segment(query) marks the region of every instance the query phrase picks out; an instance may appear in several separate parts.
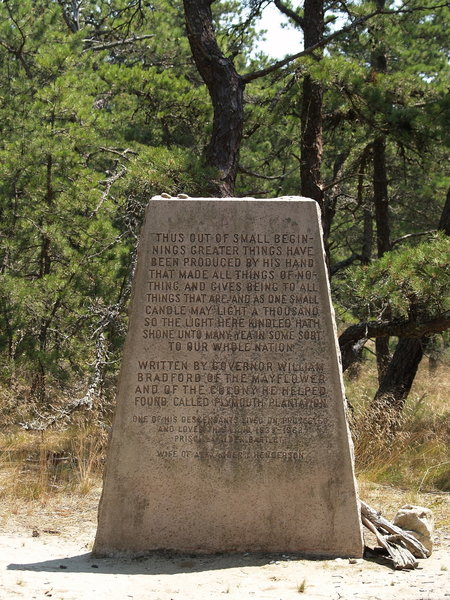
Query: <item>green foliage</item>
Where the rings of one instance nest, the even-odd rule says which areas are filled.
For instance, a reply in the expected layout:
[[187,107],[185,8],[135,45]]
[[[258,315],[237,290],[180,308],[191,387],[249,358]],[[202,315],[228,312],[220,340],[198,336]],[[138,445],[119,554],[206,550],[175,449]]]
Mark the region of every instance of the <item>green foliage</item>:
[[[137,233],[147,199],[159,192],[198,194],[204,175],[190,148],[199,144],[199,128],[188,124],[201,122],[204,92],[190,86],[180,69],[167,69],[158,62],[169,56],[174,64],[184,60],[179,55],[179,43],[164,48],[153,65],[146,66],[146,48],[136,64],[137,47],[125,56],[122,49],[93,51],[86,40],[96,39],[92,46],[114,42],[114,36],[139,37],[152,24],[161,25],[167,16],[162,10],[148,11],[149,21],[143,21],[127,2],[85,4],[78,32],[68,29],[69,12],[64,17],[57,3],[23,1],[0,4],[0,150],[0,360],[3,382],[23,382],[39,400],[45,399],[51,389],[71,386],[114,363],[123,338],[126,308]],[[62,4],[68,12],[72,3]]]
[[[202,168],[202,153],[211,130],[212,112],[208,93],[193,64],[184,25],[182,2],[126,0],[82,0],[79,11],[71,0],[6,0],[0,4],[0,361],[2,383],[18,385],[40,399],[83,382],[84,388],[99,375],[115,371],[126,325],[126,310],[137,235],[147,200],[156,193],[203,195],[213,175]],[[375,233],[365,226],[372,217],[371,143],[380,134],[385,137],[393,238],[435,228],[449,182],[445,158],[448,152],[448,38],[442,33],[449,21],[449,8],[435,10],[412,0],[403,15],[380,15],[362,27],[335,39],[321,55],[304,57],[246,86],[246,119],[236,194],[264,197],[299,194],[299,148],[302,80],[306,73],[324,85],[323,181],[326,199],[336,208],[329,244],[333,263],[370,246],[367,261],[374,257]],[[394,251],[372,265],[354,268],[334,283],[337,299],[357,318],[378,318],[388,305],[396,317],[431,316],[443,309],[448,271],[443,259],[447,241],[438,237],[430,242]],[[257,35],[249,5],[258,13],[261,2],[216,1],[212,5],[218,42],[227,56],[232,56],[240,74],[271,64],[270,58],[250,54]],[[374,74],[373,50],[386,50],[388,69]],[[355,16],[373,11],[371,1],[345,4]],[[327,16],[349,19],[332,4]]]
[[341,283],[339,294],[341,302],[362,319],[379,318],[388,307],[393,318],[415,319],[436,317],[450,309],[450,266],[448,260],[450,252],[450,239],[443,235],[437,235],[429,241],[410,247],[393,250],[366,267],[355,267],[348,269]]

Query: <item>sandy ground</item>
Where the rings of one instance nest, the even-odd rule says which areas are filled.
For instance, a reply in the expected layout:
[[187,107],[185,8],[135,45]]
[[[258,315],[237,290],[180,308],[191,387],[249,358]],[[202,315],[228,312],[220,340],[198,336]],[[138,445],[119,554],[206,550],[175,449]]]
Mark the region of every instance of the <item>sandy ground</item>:
[[99,600],[163,600],[250,599],[289,600],[294,598],[340,600],[450,600],[450,530],[445,525],[436,531],[435,550],[431,558],[421,561],[419,568],[413,571],[394,571],[388,564],[369,559],[362,559],[352,563],[346,559],[313,561],[290,555],[261,555],[247,554],[203,556],[168,556],[157,554],[141,559],[93,559],[90,554],[96,527],[96,512],[99,490],[95,490],[90,496],[82,500],[76,497],[53,500],[44,504],[16,503],[13,507],[0,504],[0,599]]

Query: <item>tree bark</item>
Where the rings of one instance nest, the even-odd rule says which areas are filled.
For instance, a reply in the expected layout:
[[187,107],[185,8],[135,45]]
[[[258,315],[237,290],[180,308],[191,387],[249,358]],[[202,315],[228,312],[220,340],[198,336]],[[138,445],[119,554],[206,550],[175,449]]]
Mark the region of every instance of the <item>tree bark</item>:
[[[324,195],[322,185],[321,170],[323,151],[323,88],[321,83],[314,80],[310,75],[306,75],[303,80],[302,89],[301,130],[301,164],[300,168],[301,194],[317,201],[321,208],[325,245],[330,232],[332,216],[328,214],[324,202]],[[323,38],[325,25],[324,20],[324,5],[323,0],[305,0],[304,7],[304,15],[301,23],[304,35],[304,47],[307,48],[321,42]]]
[[300,168],[301,188],[301,194],[306,197],[316,200],[323,209],[323,191],[321,185],[321,167],[323,150],[322,141],[322,112],[323,94],[322,85],[311,78],[308,74],[304,79],[302,87],[303,89],[303,100],[301,114],[301,164]]
[[[325,203],[321,172],[323,149],[323,87],[321,83],[313,79],[309,74],[303,78],[302,93],[300,151],[301,158],[300,169],[300,190],[302,195],[316,200],[321,207],[324,243],[327,251],[327,242],[334,213],[333,206]],[[321,56],[323,51],[320,45],[324,41],[325,23],[325,9],[323,0],[305,0],[302,17],[279,0],[275,0],[275,4],[280,11],[299,25],[303,31],[305,49],[319,46],[315,52],[316,56]]]
[[[389,205],[386,160],[386,139],[383,134],[374,140],[373,145],[373,197],[376,227],[377,247],[377,251],[378,259],[391,249],[389,218]],[[379,383],[382,379],[390,362],[389,338],[376,339],[375,346]],[[377,40],[377,45],[372,53],[371,64],[374,76],[376,78],[377,73],[387,73],[387,59],[385,50],[382,41]],[[376,0],[376,5],[379,10],[384,10],[385,6],[385,0]],[[390,319],[390,314],[385,314],[384,317]]]
[[400,338],[393,356],[370,407],[370,416],[373,421],[382,427],[386,433],[394,435],[400,424],[402,411],[406,400],[411,388],[429,339],[425,336],[417,339]]
[[211,139],[204,153],[206,165],[216,170],[218,177],[211,182],[209,193],[223,197],[234,195],[234,185],[238,167],[239,153],[242,138],[244,118],[244,81],[237,72],[231,59],[225,57],[219,47],[216,40],[211,9],[212,2],[208,0],[184,0],[185,20],[189,42],[196,66],[210,93],[214,113]]
[[379,258],[391,249],[389,215],[388,184],[387,180],[386,155],[386,141],[384,136],[380,136],[373,142],[373,196],[375,213],[377,248],[377,253]]
[[363,240],[361,252],[361,262],[366,265],[370,263],[372,252],[373,225],[373,218],[372,213],[367,207],[364,209],[363,224]]
[[440,219],[438,226],[438,230],[444,232],[448,236],[450,236],[450,187],[447,192],[445,205],[444,206]]
[[[46,401],[46,390],[47,370],[43,358],[47,350],[48,331],[50,320],[46,317],[42,317],[40,321],[38,337],[38,348],[37,369],[32,384],[32,394],[40,402]],[[41,243],[39,265],[39,280],[50,274],[52,262],[51,257],[51,241],[49,236],[44,232],[41,237]],[[53,155],[48,153],[46,163],[46,186],[45,203],[49,211],[52,209],[54,196],[53,181]],[[52,127],[54,124],[54,114],[52,111],[51,120]],[[43,229],[43,221],[39,224]]]
[[[378,259],[391,249],[391,245],[390,238],[388,189],[386,169],[386,141],[384,136],[380,136],[373,142],[373,197],[375,213],[377,248]],[[375,344],[377,365],[379,382],[380,384],[390,362],[389,337],[376,338]],[[382,63],[385,71],[386,67],[385,60],[380,60],[378,66]],[[385,314],[384,317],[390,319],[390,314]]]
[[447,312],[434,319],[426,321],[396,321],[384,322],[374,321],[364,322],[349,326],[339,337],[339,342],[342,359],[342,367],[343,371],[349,368],[354,361],[354,357],[369,338],[374,338],[378,339],[391,336],[413,340],[419,339],[423,337],[427,338],[431,335],[445,331],[450,327],[450,312]]

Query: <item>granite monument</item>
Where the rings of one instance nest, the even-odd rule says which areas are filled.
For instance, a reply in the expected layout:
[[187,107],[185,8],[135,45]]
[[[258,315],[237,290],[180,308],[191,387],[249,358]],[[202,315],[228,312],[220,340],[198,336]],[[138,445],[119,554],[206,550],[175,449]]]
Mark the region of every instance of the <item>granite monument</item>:
[[362,556],[363,546],[351,443],[345,415],[343,385],[317,203],[297,196],[272,199],[170,199],[155,197],[149,203],[141,235],[130,310],[130,320],[118,388],[117,405],[109,448],[94,554],[101,555],[134,555],[160,549],[199,553],[245,551],[296,552],[319,556]]

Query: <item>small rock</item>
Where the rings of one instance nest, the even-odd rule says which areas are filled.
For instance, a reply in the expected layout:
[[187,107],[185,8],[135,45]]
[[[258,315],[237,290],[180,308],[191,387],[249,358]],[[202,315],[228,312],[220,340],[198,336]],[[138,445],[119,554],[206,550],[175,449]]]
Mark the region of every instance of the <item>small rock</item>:
[[167,193],[163,192],[162,194],[161,192],[161,197],[163,198],[170,199],[171,197],[171,195]]
[[181,199],[187,199],[190,197],[187,194],[181,193],[179,195],[178,193],[178,198]]
[[36,529],[35,528],[32,532],[32,537],[39,537],[40,535],[39,531]]
[[431,535],[432,537],[434,526],[434,520],[432,512],[430,509],[424,507],[411,505],[404,505],[397,513],[394,519],[393,524],[401,528],[413,536],[423,544],[431,554],[433,545]]
[[56,535],[60,535],[61,532],[57,530],[48,529],[44,529],[43,532],[49,534]]

